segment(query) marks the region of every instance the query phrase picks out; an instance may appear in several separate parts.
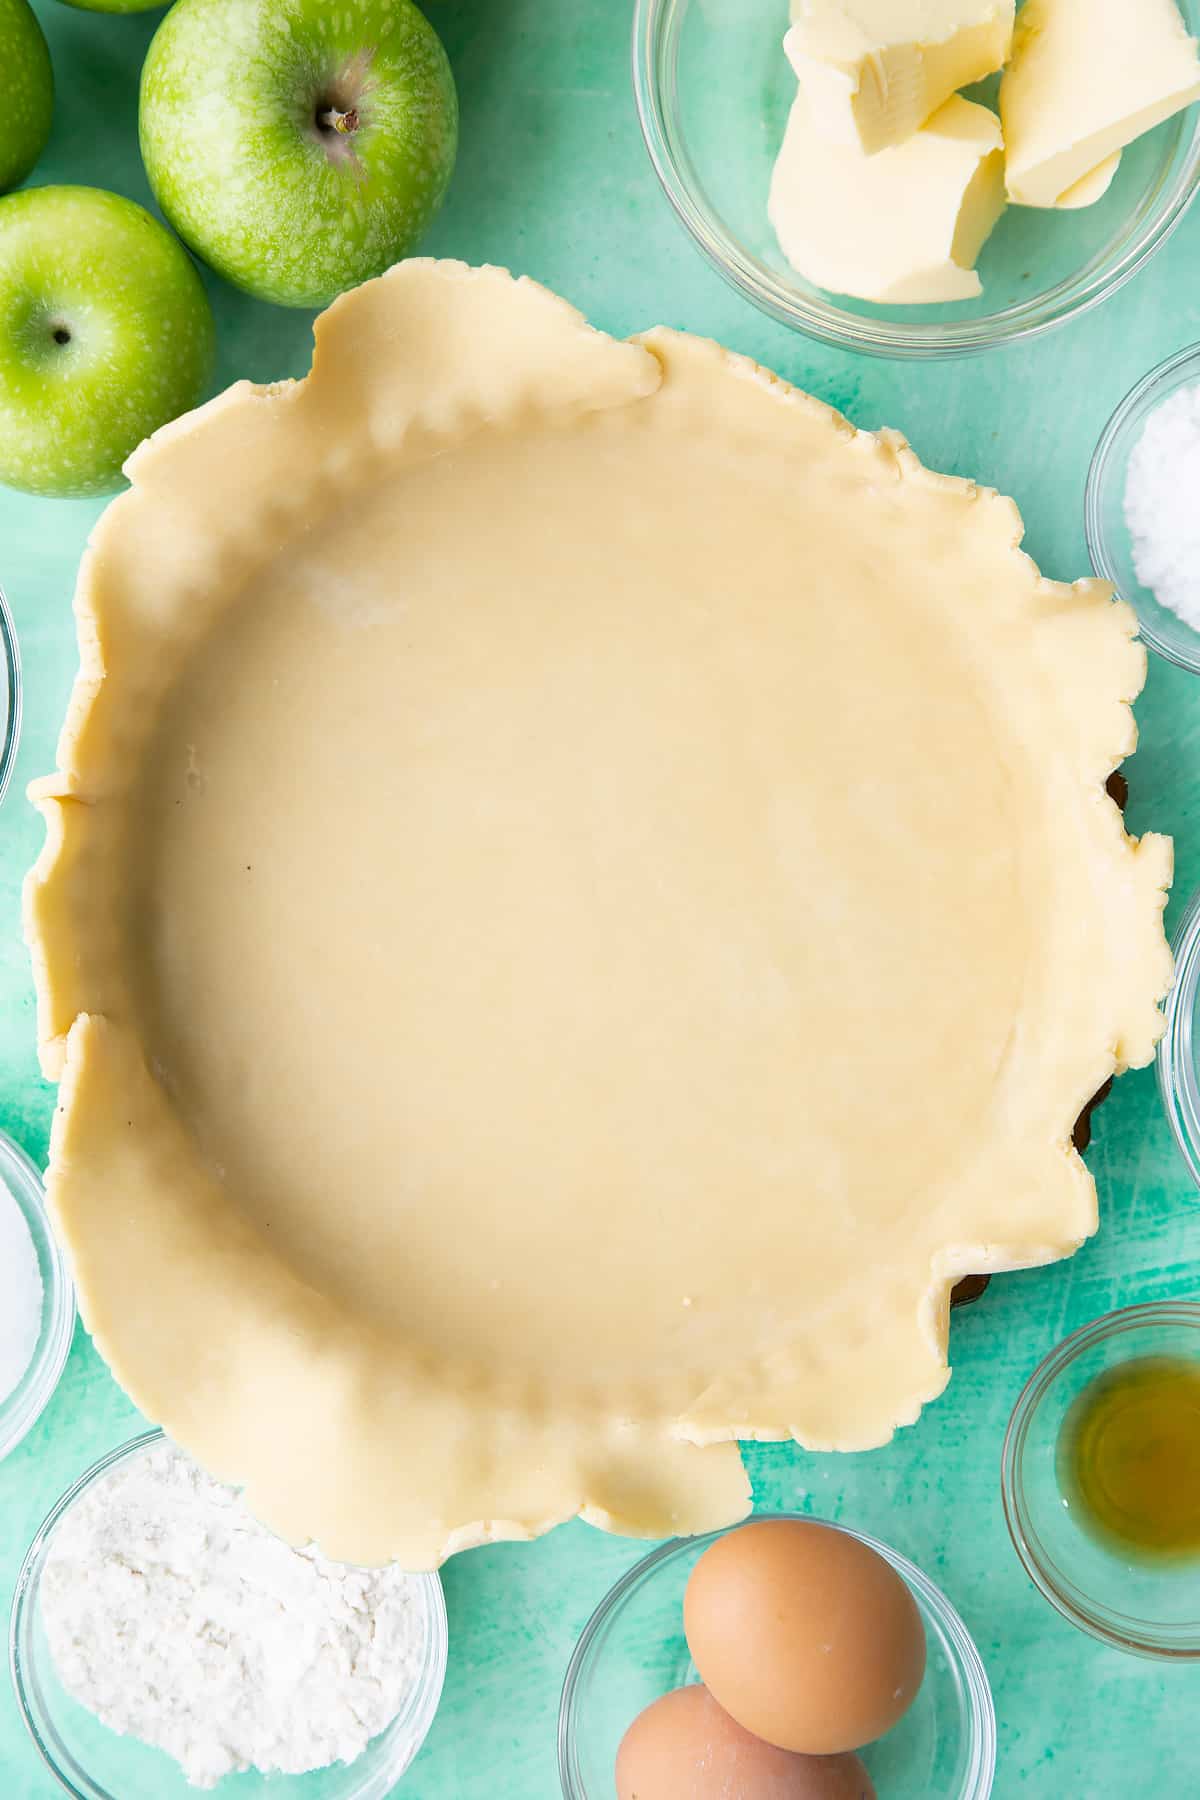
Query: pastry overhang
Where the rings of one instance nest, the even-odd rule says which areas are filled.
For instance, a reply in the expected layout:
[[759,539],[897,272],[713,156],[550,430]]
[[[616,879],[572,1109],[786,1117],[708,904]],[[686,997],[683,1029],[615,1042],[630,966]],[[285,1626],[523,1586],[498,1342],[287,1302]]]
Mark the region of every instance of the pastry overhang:
[[84,556],[76,599],[82,663],[53,775],[33,787],[48,833],[26,895],[44,1070],[62,1083],[47,1186],[94,1340],[136,1402],[281,1532],[345,1559],[427,1565],[468,1543],[538,1532],[576,1513],[615,1530],[658,1535],[732,1522],[750,1503],[737,1437],[854,1449],[880,1444],[946,1384],[947,1296],[955,1277],[1067,1256],[1096,1227],[1095,1187],[1069,1141],[1075,1116],[1111,1072],[1151,1058],[1171,966],[1161,926],[1170,841],[1128,836],[1103,781],[1135,742],[1130,705],[1145,672],[1132,614],[1098,582],[1050,583],[1021,551],[1012,502],[925,469],[895,433],[870,434],[715,344],[663,330],[619,344],[542,289],[493,269],[413,261],[339,300],[319,321],[311,376],[265,390],[242,383],[142,446]]

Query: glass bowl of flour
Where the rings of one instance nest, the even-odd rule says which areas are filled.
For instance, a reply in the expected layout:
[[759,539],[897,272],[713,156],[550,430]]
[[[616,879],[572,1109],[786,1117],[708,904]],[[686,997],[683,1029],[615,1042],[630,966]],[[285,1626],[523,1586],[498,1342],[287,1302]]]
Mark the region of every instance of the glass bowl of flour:
[[55,1391],[70,1349],[76,1312],[73,1285],[46,1216],[42,1183],[35,1165],[13,1141],[0,1131],[0,1461],[16,1448],[38,1419]]
[[1143,639],[1155,651],[1181,668],[1200,673],[1200,345],[1193,345],[1151,371],[1122,401],[1102,434],[1089,471],[1085,500],[1085,527],[1093,569],[1136,609]]
[[429,1730],[439,1702],[447,1660],[446,1610],[439,1576],[357,1568],[284,1544],[253,1519],[237,1491],[213,1480],[156,1430],[132,1440],[97,1463],[59,1500],[34,1539],[17,1580],[9,1653],[19,1711],[46,1765],[74,1800],[191,1800],[199,1791],[241,1800],[386,1800],[404,1775]]

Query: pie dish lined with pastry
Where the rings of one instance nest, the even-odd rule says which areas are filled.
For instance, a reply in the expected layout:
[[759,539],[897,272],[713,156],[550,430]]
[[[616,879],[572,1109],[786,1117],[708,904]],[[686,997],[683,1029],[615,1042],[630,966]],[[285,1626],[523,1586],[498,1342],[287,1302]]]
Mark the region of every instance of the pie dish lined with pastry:
[[610,1529],[656,1535],[728,1524],[750,1505],[736,1439],[790,1436],[818,1449],[877,1446],[944,1388],[949,1292],[957,1277],[1065,1257],[1096,1228],[1095,1186],[1070,1142],[1074,1120],[1111,1073],[1151,1058],[1171,969],[1162,926],[1170,841],[1129,836],[1104,782],[1135,741],[1130,703],[1145,674],[1132,614],[1101,583],[1053,584],[1024,555],[1012,502],[924,468],[897,434],[870,434],[716,344],[663,330],[616,343],[533,283],[493,270],[415,260],[339,300],[317,321],[314,371],[301,383],[236,387],[143,445],[90,543],[76,594],[82,664],[53,776],[33,785],[48,837],[26,891],[44,1070],[62,1083],[47,1188],[95,1341],[137,1403],[283,1533],[342,1558],[423,1566],[475,1541],[536,1533],[577,1512]]

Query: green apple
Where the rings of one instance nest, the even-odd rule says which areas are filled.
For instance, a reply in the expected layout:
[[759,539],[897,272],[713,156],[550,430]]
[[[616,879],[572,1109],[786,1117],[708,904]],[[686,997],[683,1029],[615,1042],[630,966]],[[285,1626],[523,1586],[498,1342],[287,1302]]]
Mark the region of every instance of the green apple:
[[130,14],[161,8],[167,0],[65,0],[65,3],[79,10],[112,14]]
[[50,186],[23,190],[0,200],[0,481],[36,494],[85,495],[108,491],[118,484],[122,463],[142,439],[199,401],[211,376],[215,345],[214,319],[200,277],[183,247],[141,207],[117,195],[85,187]]
[[33,168],[49,134],[53,108],[54,84],[49,52],[43,32],[27,0],[0,0],[0,70],[3,74],[4,94],[0,109],[0,194],[21,182]]
[[434,215],[450,179],[457,146],[457,102],[451,70],[438,37],[411,0],[177,0],[151,41],[140,84],[140,137],[146,171],[162,212],[193,250],[229,281],[261,298],[286,305],[321,306],[345,289],[382,272],[411,248]]

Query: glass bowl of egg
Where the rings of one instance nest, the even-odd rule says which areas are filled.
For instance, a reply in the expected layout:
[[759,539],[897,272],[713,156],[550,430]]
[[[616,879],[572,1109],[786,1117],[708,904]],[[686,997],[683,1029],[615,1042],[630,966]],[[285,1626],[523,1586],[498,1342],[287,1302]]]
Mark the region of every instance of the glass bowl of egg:
[[1085,527],[1092,566],[1137,612],[1141,636],[1152,649],[1181,668],[1200,673],[1200,512],[1195,497],[1200,476],[1200,345],[1190,346],[1149,372],[1121,402],[1102,433],[1090,466],[1085,495]]
[[922,9],[825,1],[754,0],[636,0],[633,55],[635,93],[646,145],[667,197],[700,249],[731,284],[772,317],[834,347],[895,357],[927,358],[975,352],[1045,332],[1098,304],[1134,275],[1177,226],[1200,183],[1200,64],[1190,40],[1200,32],[1200,0],[1074,0],[1068,5],[1026,0],[1015,18],[1011,0],[962,0],[937,10],[938,42],[920,42]]
[[1039,1364],[1015,1404],[1004,1443],[1001,1478],[1003,1506],[1012,1541],[1026,1572],[1045,1598],[1070,1622],[1114,1649],[1166,1660],[1193,1661],[1200,1657],[1200,1306],[1182,1301],[1135,1305],[1103,1316],[1065,1339]]
[[631,1568],[604,1598],[582,1633],[565,1678],[559,1714],[559,1772],[566,1800],[648,1800],[717,1800],[735,1792],[741,1800],[984,1800],[991,1793],[996,1751],[995,1719],[987,1676],[969,1633],[945,1595],[906,1557],[866,1535],[801,1514],[774,1514],[722,1532],[666,1543]]

